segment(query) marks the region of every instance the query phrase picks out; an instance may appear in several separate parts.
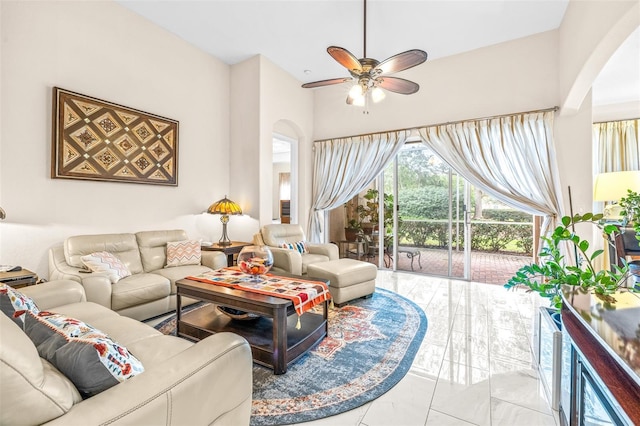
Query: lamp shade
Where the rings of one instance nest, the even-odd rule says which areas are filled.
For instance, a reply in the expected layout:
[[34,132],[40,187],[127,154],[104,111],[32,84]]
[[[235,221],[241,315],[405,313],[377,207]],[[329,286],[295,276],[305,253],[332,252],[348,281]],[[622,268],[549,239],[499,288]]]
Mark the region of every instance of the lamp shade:
[[611,172],[598,174],[595,180],[593,197],[594,201],[618,201],[622,198],[628,196],[628,189],[636,192],[640,192],[640,171],[622,171],[620,172]]
[[230,215],[241,215],[242,211],[239,205],[229,199],[225,196],[223,199],[219,200],[214,203],[208,208],[207,213],[213,214]]

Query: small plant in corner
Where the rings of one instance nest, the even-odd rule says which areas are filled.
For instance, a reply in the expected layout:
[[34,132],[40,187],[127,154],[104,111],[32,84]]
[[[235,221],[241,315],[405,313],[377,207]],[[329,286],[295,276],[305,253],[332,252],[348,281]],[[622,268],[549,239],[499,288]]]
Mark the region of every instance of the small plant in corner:
[[[572,231],[575,224],[584,223],[591,223],[602,229],[607,236],[619,231],[615,225],[601,225],[602,214],[585,213],[584,215],[564,216],[561,221],[562,225],[557,227],[550,236],[542,237],[544,245],[539,255],[540,259],[539,263],[527,265],[519,269],[504,287],[510,289],[525,287],[538,293],[543,297],[550,299],[550,305],[559,310],[562,306],[561,290],[564,285],[579,287],[584,290],[588,290],[600,295],[608,295],[618,290],[629,277],[628,268],[626,264],[622,267],[615,266],[615,271],[605,270],[597,270],[594,266],[594,260],[604,253],[602,249],[596,250],[589,254],[589,242],[582,239]],[[568,265],[561,248],[575,248],[577,266]]]
[[640,194],[629,189],[627,192],[627,196],[620,199],[619,204],[622,209],[623,209],[620,214],[624,218],[625,224],[633,227],[636,233],[636,238],[640,239]]

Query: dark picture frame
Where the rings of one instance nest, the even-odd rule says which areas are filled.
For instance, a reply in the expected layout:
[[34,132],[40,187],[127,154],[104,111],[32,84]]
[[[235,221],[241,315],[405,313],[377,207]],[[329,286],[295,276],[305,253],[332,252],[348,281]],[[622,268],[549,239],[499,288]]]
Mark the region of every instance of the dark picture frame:
[[178,148],[179,122],[174,120],[59,88],[53,87],[53,102],[51,178],[137,183],[178,186]]

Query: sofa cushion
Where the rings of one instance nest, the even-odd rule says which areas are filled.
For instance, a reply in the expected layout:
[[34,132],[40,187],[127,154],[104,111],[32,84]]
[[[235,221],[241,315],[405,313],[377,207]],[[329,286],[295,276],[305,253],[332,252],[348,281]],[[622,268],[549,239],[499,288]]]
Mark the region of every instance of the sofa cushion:
[[74,404],[83,400],[73,384],[48,362],[40,357],[33,343],[21,328],[8,318],[0,314],[0,366],[0,399],[3,409],[0,410],[0,424],[5,425],[28,424],[41,424],[60,416],[69,411]]
[[106,272],[112,283],[116,283],[121,279],[131,275],[130,271],[118,257],[108,252],[96,252],[81,257],[81,260],[86,267],[93,272]]
[[84,268],[81,257],[96,252],[105,251],[116,255],[126,266],[131,273],[135,274],[143,272],[142,263],[140,259],[140,253],[135,234],[124,233],[122,234],[109,234],[87,235],[73,236],[66,239],[63,244],[65,260],[68,265],[79,268]]
[[169,280],[157,274],[149,273],[140,273],[124,278],[111,286],[112,291],[111,296],[111,309],[118,311],[119,310],[158,300],[169,296],[171,289]]
[[61,314],[42,311],[37,314],[28,312],[25,318],[25,332],[33,342],[40,356],[50,362],[63,374],[70,379],[83,397],[89,397],[97,394],[144,371],[144,367],[140,361],[127,351],[125,347],[117,343],[104,333],[81,321]]
[[0,310],[17,324],[21,328],[23,328],[25,314],[27,310],[36,313],[40,312],[35,303],[30,297],[26,296],[12,287],[5,284],[0,284]]
[[166,267],[172,267],[190,265],[200,265],[201,261],[201,249],[200,242],[195,240],[185,240],[183,241],[167,242],[166,249]]
[[168,242],[175,241],[183,241],[188,239],[185,230],[162,230],[160,231],[142,231],[135,234],[136,239],[138,244],[143,267],[145,272],[150,272],[158,269],[162,269],[166,264],[166,246]]
[[183,266],[168,268],[163,268],[152,272],[156,274],[160,275],[166,278],[170,281],[171,290],[171,294],[175,294],[177,291],[175,284],[176,281],[184,278],[190,276],[199,275],[203,273],[212,270],[206,266],[198,265],[186,265],[188,266]]
[[306,244],[304,241],[299,241],[291,243],[286,243],[286,242],[281,244],[281,247],[286,249],[295,250],[302,254],[303,253],[307,253],[308,251]]

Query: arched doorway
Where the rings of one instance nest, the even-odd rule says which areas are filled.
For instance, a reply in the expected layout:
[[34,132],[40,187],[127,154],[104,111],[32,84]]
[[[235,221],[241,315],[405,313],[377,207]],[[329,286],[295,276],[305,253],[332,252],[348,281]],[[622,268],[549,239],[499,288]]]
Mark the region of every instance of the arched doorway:
[[299,203],[298,190],[298,183],[299,179],[298,174],[298,147],[299,137],[295,125],[284,120],[280,120],[274,124],[272,139],[272,221],[275,223],[298,223],[298,207]]

